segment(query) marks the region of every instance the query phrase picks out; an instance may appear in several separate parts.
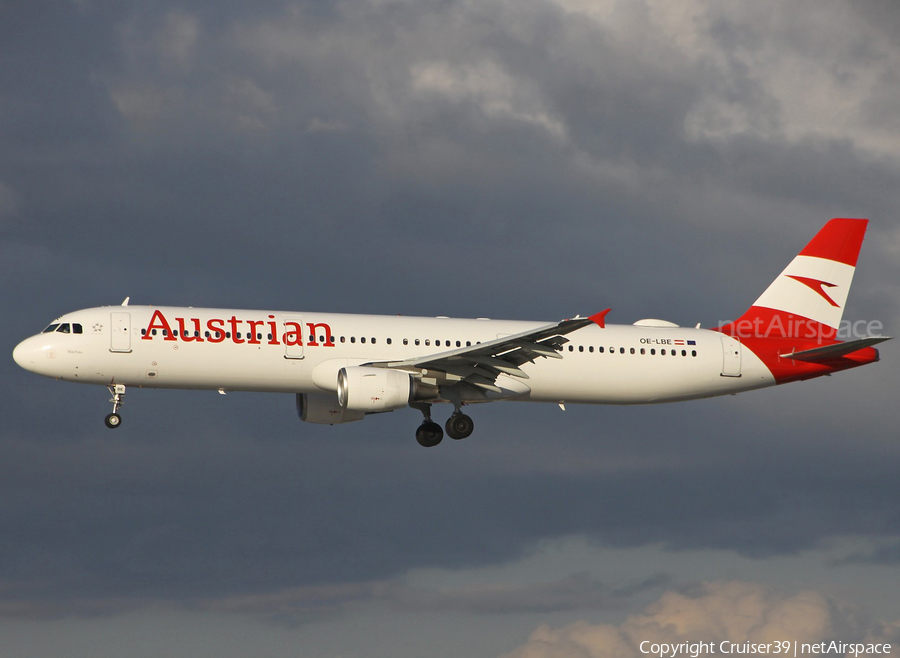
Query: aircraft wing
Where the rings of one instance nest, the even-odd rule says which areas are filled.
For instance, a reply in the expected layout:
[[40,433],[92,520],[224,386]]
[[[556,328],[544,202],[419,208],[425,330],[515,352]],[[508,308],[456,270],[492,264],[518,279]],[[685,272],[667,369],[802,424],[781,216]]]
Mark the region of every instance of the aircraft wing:
[[577,317],[524,332],[465,347],[399,361],[372,362],[364,365],[402,370],[417,371],[428,378],[438,375],[444,384],[466,383],[484,391],[501,393],[502,389],[494,384],[501,373],[526,380],[530,377],[519,367],[526,363],[534,363],[537,358],[563,358],[560,353],[562,345],[570,341],[564,335],[593,324],[604,327],[604,319],[610,308],[586,318]]

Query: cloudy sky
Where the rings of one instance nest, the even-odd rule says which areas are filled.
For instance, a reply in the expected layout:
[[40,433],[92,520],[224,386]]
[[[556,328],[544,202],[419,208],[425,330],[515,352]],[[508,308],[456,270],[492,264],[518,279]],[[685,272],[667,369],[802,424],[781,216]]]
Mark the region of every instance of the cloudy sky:
[[[133,303],[554,320],[612,307],[609,322],[628,323],[647,316],[709,326],[738,316],[829,217],[869,217],[871,222],[845,318],[882,322],[888,335],[900,332],[900,41],[900,10],[893,0],[361,0],[112,2],[73,0],[0,3],[0,261],[4,352],[63,312],[132,299]],[[639,641],[900,640],[899,348],[887,342],[879,364],[824,379],[722,399],[648,408],[489,405],[477,408],[475,436],[425,451],[413,441],[420,414],[402,410],[343,427],[302,425],[289,395],[129,391],[122,429],[106,431],[107,391],[44,380],[4,362],[0,457],[0,636],[7,656],[349,657],[636,657]]]

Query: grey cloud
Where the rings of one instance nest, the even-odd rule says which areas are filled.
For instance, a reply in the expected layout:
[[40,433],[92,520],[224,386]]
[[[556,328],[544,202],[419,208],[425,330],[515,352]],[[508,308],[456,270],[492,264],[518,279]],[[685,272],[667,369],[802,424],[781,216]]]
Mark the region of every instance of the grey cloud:
[[[754,449],[748,435],[697,443],[671,436],[672,449],[707,452],[704,462],[603,472],[544,474],[534,470],[509,475],[494,466],[479,474],[471,467],[504,442],[501,454],[510,461],[518,451],[534,451],[539,461],[550,463],[579,446],[578,432],[595,444],[581,458],[602,463],[622,452],[665,450],[661,442],[642,433],[671,414],[663,412],[643,429],[626,412],[602,415],[606,439],[587,429],[599,416],[564,422],[564,434],[548,444],[537,439],[550,419],[541,413],[517,412],[535,434],[518,429],[511,436],[497,423],[505,414],[479,414],[483,429],[476,443],[441,447],[440,459],[412,450],[410,434],[415,419],[400,413],[383,422],[338,434],[295,424],[286,396],[260,403],[258,396],[194,397],[185,402],[209,426],[204,435],[177,429],[175,421],[159,420],[179,409],[178,396],[137,393],[129,400],[128,423],[147,437],[141,440],[97,438],[73,440],[57,430],[55,439],[46,438],[3,442],[4,483],[10,503],[0,519],[4,527],[18,529],[4,538],[0,580],[28,586],[7,595],[9,602],[98,598],[180,601],[392,578],[412,567],[484,565],[511,559],[540,539],[579,534],[602,544],[623,547],[657,543],[671,548],[718,548],[760,557],[795,552],[837,535],[890,536],[897,528],[892,460],[876,464],[863,454],[850,461],[844,453],[824,445],[817,454],[792,454],[764,443]],[[96,427],[99,400],[86,397],[68,425]],[[477,605],[477,592],[429,599],[437,607]],[[600,598],[607,593],[592,585],[565,595]],[[263,417],[277,418],[263,433],[256,426]],[[549,590],[537,584],[533,601],[549,596]],[[681,417],[692,432],[703,432],[702,425]],[[233,428],[216,419],[224,410]],[[499,599],[481,604],[499,609]]]
[[527,612],[543,613],[588,608],[605,608],[612,605],[614,598],[608,588],[587,574],[574,574],[567,578],[553,582],[531,583],[523,586],[508,584],[486,584],[447,591],[432,592],[419,589],[402,588],[390,596],[391,603],[403,609],[410,610],[454,611],[475,614],[503,614]]

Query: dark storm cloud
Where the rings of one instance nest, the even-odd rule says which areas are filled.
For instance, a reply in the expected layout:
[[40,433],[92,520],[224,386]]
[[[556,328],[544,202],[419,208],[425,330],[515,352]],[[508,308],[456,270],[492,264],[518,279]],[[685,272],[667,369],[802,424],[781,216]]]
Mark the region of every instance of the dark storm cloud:
[[[150,394],[133,393],[127,419],[145,438],[20,439],[3,443],[4,508],[0,524],[16,531],[4,534],[0,572],[7,607],[36,615],[44,602],[53,614],[69,601],[74,611],[115,611],[126,601],[206,602],[312,586],[364,587],[350,600],[367,600],[368,582],[389,580],[414,567],[456,568],[505,562],[539,540],[582,533],[599,544],[623,547],[657,543],[671,549],[723,549],[758,557],[794,553],[837,535],[889,537],[897,530],[895,462],[830,447],[803,453],[756,440],[751,431],[732,431],[727,438],[695,439],[671,432],[668,447],[647,435],[663,422],[679,424],[702,436],[710,427],[670,407],[641,422],[621,410],[603,415],[602,437],[586,429],[596,418],[561,426],[538,411],[516,413],[516,423],[530,421],[531,431],[509,428],[509,415],[479,413],[481,441],[424,452],[411,449],[411,415],[399,413],[352,428],[308,428],[295,425],[283,406],[230,395],[226,418],[215,420],[221,405],[191,399],[194,415],[207,419],[205,437],[172,421],[153,422],[152,417],[168,413],[177,396],[161,401]],[[517,471],[491,465],[492,452],[505,445],[500,454],[512,463],[520,450],[546,465]],[[499,606],[496,593],[471,591],[462,598],[487,607]],[[644,449],[659,453],[645,465],[614,466]],[[435,595],[433,606],[463,606],[462,600]],[[90,425],[91,412],[76,413],[77,426]],[[230,430],[223,423],[235,414],[246,419]],[[296,614],[323,612],[310,601]],[[531,599],[553,600],[550,592],[540,588]],[[583,465],[580,473],[566,464],[570,456]],[[330,610],[337,602],[323,597],[322,609]],[[264,430],[253,425],[277,414]],[[415,595],[394,593],[399,603]],[[470,466],[487,461],[480,473]],[[545,467],[557,463],[557,474]]]
[[[549,2],[447,2],[171,3],[127,7],[89,3],[6,8],[0,72],[0,246],[7,349],[61,312],[133,297],[131,302],[551,318],[613,306],[616,323],[656,314],[687,324],[730,319],[744,310],[824,221],[839,214],[876,216],[865,251],[887,279],[898,271],[887,245],[899,180],[897,151],[873,149],[873,135],[890,126],[888,90],[861,100],[860,118],[840,129],[803,130],[792,114],[807,94],[785,97],[776,52],[801,63],[830,56],[801,11],[772,33],[761,16],[713,11],[660,32],[641,10],[603,22]],[[290,397],[129,391],[125,426],[112,437],[99,427],[107,392],[39,380],[9,366],[2,376],[8,408],[1,441],[0,593],[9,614],[97,613],[162,600],[242,610],[282,605],[321,612],[380,595],[378,588],[416,567],[460,568],[508,562],[542,539],[581,534],[602,545],[733,550],[754,557],[793,553],[842,534],[886,538],[897,534],[897,450],[882,442],[894,426],[887,387],[897,382],[887,363],[812,388],[659,409],[537,410],[513,406],[477,410],[479,429],[471,441],[422,452],[411,442],[417,414],[403,411],[344,428],[300,426]],[[571,580],[510,591],[439,594],[393,590],[382,600],[415,601],[436,610],[502,610],[518,597],[529,611],[602,604],[610,594],[600,583]],[[854,55],[854,37],[840,59],[849,80],[892,75],[877,40]],[[896,291],[887,286],[861,309],[896,314]],[[287,602],[266,598],[293,588],[301,593]],[[843,19],[856,10],[831,2]]]

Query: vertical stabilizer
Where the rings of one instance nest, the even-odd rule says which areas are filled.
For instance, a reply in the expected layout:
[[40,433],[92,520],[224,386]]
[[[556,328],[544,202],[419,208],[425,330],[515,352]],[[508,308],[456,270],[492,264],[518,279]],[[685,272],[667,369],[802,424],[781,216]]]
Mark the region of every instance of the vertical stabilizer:
[[867,219],[836,218],[829,221],[762,294],[748,311],[737,320],[721,328],[722,332],[739,337],[777,337],[811,339],[833,339],[839,327],[868,222]]

